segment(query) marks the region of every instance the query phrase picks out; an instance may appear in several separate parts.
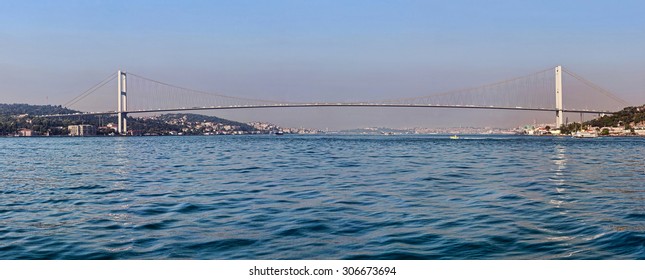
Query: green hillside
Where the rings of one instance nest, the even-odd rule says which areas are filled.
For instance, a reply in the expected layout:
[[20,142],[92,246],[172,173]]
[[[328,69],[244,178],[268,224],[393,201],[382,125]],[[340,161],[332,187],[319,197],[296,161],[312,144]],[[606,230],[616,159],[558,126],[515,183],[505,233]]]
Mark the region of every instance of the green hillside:
[[596,127],[615,127],[622,126],[629,127],[642,125],[642,123],[645,123],[645,105],[640,105],[642,106],[627,107],[620,111],[614,114],[604,116],[585,122],[585,125]]
[[[46,118],[36,117],[40,115],[65,114],[73,114],[79,112],[59,106],[19,104],[0,104],[0,135],[15,135],[20,129],[30,129],[41,135],[68,135],[67,129],[68,125],[89,124],[98,127],[105,126],[110,123],[117,123],[116,116],[77,116]],[[216,117],[194,114],[165,114],[160,116],[148,117],[128,117],[128,128],[138,134],[162,135],[172,132],[181,132],[185,134],[201,134],[205,131],[196,127],[197,123],[209,122],[236,127],[240,131],[256,131],[253,127],[246,124]],[[114,131],[108,129],[98,130],[98,134],[108,134]]]

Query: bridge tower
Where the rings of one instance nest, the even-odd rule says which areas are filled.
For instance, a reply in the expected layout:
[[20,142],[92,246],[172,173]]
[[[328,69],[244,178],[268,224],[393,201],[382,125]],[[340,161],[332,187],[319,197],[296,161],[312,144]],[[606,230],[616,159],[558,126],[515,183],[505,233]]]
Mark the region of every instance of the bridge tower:
[[118,126],[117,132],[121,135],[127,134],[127,119],[126,121],[127,113],[127,105],[127,85],[126,80],[127,76],[126,73],[119,70],[117,73],[117,78],[118,86],[117,84],[118,95],[117,106],[118,106],[117,110]]
[[559,129],[564,122],[563,121],[564,118],[563,113],[563,108],[562,85],[562,66],[556,66],[555,69],[555,85],[556,107],[556,129]]

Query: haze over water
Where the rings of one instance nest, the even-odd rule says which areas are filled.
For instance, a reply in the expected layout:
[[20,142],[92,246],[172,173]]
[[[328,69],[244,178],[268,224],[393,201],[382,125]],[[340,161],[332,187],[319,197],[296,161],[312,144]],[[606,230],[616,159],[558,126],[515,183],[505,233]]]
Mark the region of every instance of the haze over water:
[[441,136],[224,136],[217,137],[45,138],[0,138],[0,196],[0,259],[411,259],[645,259],[645,138],[612,138],[578,139],[549,137],[473,136],[455,140]]

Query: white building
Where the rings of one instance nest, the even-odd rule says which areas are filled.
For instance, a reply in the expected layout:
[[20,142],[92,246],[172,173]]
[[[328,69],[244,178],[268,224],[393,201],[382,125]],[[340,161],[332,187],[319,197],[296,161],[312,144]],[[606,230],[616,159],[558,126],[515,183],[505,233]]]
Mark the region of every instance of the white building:
[[96,129],[94,126],[90,125],[71,125],[69,126],[68,127],[68,131],[70,136],[91,136],[96,135]]

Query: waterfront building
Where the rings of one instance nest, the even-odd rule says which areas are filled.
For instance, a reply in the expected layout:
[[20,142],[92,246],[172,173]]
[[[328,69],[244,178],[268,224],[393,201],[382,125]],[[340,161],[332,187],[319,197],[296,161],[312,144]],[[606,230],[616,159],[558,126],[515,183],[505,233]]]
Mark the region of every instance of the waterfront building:
[[18,131],[18,135],[22,137],[29,137],[37,135],[38,134],[31,129],[24,128]]
[[92,136],[96,135],[96,129],[94,126],[90,125],[71,125],[69,126],[68,127],[69,135],[72,136]]

